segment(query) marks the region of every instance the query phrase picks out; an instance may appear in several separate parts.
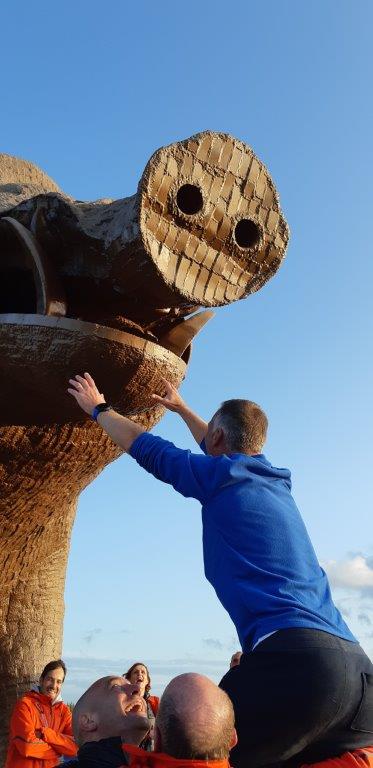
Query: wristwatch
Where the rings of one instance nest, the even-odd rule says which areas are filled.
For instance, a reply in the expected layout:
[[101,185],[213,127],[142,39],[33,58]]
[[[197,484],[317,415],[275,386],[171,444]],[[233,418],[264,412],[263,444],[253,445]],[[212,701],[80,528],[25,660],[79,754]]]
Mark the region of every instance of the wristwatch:
[[99,414],[107,411],[112,409],[112,406],[106,403],[107,402],[102,402],[95,406],[93,410],[91,415],[92,419],[96,421],[97,423],[97,418]]

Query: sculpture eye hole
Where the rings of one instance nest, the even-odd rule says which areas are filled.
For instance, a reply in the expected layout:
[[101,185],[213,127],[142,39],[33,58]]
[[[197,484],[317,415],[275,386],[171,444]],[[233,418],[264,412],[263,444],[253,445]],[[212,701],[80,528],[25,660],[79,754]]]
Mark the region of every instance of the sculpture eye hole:
[[236,225],[234,231],[234,237],[236,244],[242,248],[252,248],[260,241],[260,230],[256,223],[249,219],[241,219]]
[[177,192],[176,198],[177,206],[182,213],[189,215],[195,214],[202,210],[203,204],[203,198],[201,190],[198,186],[191,184],[183,184]]

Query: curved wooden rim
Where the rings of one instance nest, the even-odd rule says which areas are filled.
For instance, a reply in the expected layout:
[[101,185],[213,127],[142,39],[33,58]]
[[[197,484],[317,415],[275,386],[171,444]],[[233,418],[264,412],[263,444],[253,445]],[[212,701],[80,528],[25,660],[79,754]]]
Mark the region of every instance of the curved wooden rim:
[[174,364],[176,362],[186,368],[186,363],[176,354],[162,345],[127,332],[85,321],[64,317],[49,316],[36,314],[28,314],[9,313],[5,314],[0,314],[0,325],[31,326],[52,328],[76,332],[90,336],[94,336],[136,348],[155,357],[163,357],[168,356]]
[[44,315],[51,316],[64,316],[66,313],[66,299],[64,290],[62,283],[52,265],[41,249],[32,233],[18,221],[11,217],[5,216],[0,219],[0,227],[5,226],[13,231],[21,245],[29,266],[33,272],[35,283],[37,298],[37,311]]

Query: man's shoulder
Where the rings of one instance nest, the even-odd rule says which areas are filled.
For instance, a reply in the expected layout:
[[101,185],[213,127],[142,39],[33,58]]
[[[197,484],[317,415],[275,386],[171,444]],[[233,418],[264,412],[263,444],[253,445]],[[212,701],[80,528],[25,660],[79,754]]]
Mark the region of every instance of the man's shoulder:
[[17,700],[16,705],[26,704],[31,705],[35,704],[35,702],[38,698],[37,692],[33,690],[28,690],[30,691],[27,691]]
[[129,758],[128,764],[134,768],[229,768],[229,763],[227,759],[217,760],[205,760],[183,759],[175,758],[163,753],[151,752],[147,752],[136,746],[127,744],[123,744],[123,748],[124,754],[127,754]]
[[190,457],[199,459],[207,462],[220,457],[213,457],[203,452],[193,451],[188,448],[177,446],[171,441],[159,435],[154,435],[147,432],[143,432],[136,438],[129,449],[129,453],[133,458],[138,459],[147,455],[155,455],[162,454],[167,456],[172,454],[185,457],[186,459]]
[[13,716],[18,714],[27,710],[30,712],[37,712],[40,708],[41,705],[38,703],[37,698],[34,691],[31,690],[24,693],[16,702],[13,708]]
[[78,765],[82,768],[97,768],[98,765],[102,764],[116,766],[119,768],[123,765],[128,765],[127,755],[123,752],[122,745],[122,739],[117,736],[104,738],[97,741],[87,742],[80,747],[78,751]]

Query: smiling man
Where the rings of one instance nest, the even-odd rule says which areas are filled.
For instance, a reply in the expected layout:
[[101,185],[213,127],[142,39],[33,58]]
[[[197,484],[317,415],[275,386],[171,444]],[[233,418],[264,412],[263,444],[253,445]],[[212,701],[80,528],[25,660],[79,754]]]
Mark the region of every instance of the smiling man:
[[128,763],[122,748],[123,742],[138,746],[144,738],[149,730],[150,724],[147,717],[145,700],[141,695],[139,684],[131,684],[125,677],[107,676],[96,681],[82,696],[75,705],[73,713],[73,726],[75,739],[79,747],[78,760],[79,768],[95,768],[108,766],[114,768]]
[[77,749],[72,734],[72,721],[70,709],[62,702],[60,693],[66,674],[66,668],[62,659],[49,662],[44,668],[39,680],[39,684],[36,689],[28,692],[16,703],[10,720],[10,736],[9,745],[5,768],[51,768],[59,763],[62,756],[75,756]]

